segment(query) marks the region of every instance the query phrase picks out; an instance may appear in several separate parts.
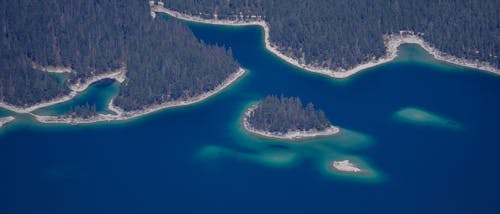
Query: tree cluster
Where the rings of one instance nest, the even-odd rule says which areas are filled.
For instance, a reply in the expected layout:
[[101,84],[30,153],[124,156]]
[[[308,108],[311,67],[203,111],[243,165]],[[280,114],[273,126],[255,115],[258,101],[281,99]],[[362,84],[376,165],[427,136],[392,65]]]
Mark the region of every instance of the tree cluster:
[[220,19],[252,19],[252,15],[260,16],[270,24],[270,34],[272,42],[278,45],[288,55],[293,56],[307,63],[332,68],[349,68],[373,58],[383,56],[385,52],[383,34],[398,33],[402,30],[409,30],[423,34],[424,39],[440,50],[457,57],[488,62],[498,68],[500,64],[498,57],[500,48],[500,28],[498,6],[498,0],[485,0],[481,1],[465,0],[427,0],[411,1],[389,0],[316,0],[312,1],[294,0],[230,0],[165,0],[165,6],[184,13],[210,18],[216,13]]
[[281,97],[273,96],[268,96],[261,101],[247,119],[248,123],[254,128],[261,131],[285,133],[289,131],[294,131],[323,130],[330,127],[330,123],[322,110],[317,110],[312,103],[308,103],[304,108],[300,98],[290,97],[290,98],[282,96]]
[[[115,103],[126,110],[139,109],[147,105],[172,99],[184,98],[201,93],[214,87],[226,79],[228,75],[238,69],[238,65],[232,58],[230,51],[223,47],[207,45],[197,40],[188,27],[175,21],[168,21],[160,17],[152,19],[147,1],[127,0],[91,0],[81,1],[47,0],[16,1],[11,0],[0,0],[0,100],[18,106],[25,106],[55,98],[69,92],[67,85],[125,66],[127,67],[127,83],[120,86],[120,94]],[[71,67],[75,72],[70,75],[69,82],[59,84],[55,75],[34,69],[33,63],[42,66],[58,66]]]

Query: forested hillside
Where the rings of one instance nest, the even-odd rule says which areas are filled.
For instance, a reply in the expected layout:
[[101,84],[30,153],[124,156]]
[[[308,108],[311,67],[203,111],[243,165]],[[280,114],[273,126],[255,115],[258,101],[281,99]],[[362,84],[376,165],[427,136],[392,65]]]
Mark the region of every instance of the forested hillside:
[[[117,69],[124,65],[127,67],[127,82],[120,86],[120,94],[116,104],[125,109],[138,109],[146,105],[201,93],[221,83],[231,73],[237,71],[238,65],[232,58],[230,51],[222,47],[210,46],[199,42],[187,27],[174,21],[168,21],[161,18],[151,19],[148,1],[134,0],[97,0],[75,1],[53,0],[36,0],[30,1],[0,0],[0,25],[1,29],[0,44],[0,101],[19,106],[24,106],[51,99],[68,93],[67,84],[84,80],[90,77]],[[74,71],[69,78],[70,82],[59,85],[54,75],[33,69],[33,63],[42,66],[60,66],[69,67]]]
[[426,0],[412,1],[390,0],[315,0],[311,1],[297,0],[165,0],[165,7],[184,13],[210,18],[216,13],[219,19],[240,19],[242,14],[244,19],[249,19],[251,15],[260,16],[270,25],[270,33],[271,41],[281,47],[283,52],[290,56],[303,60],[307,63],[335,69],[340,68],[349,68],[376,57],[382,57],[385,53],[383,34],[397,33],[401,30],[409,30],[422,33],[424,39],[440,50],[457,57],[488,62],[493,66],[498,68],[500,64],[498,57],[500,48],[500,9],[498,0],[484,0],[480,1],[470,0]]
[[309,103],[304,107],[300,99],[293,97],[290,98],[286,97],[268,96],[260,102],[247,119],[252,128],[260,131],[273,132],[286,133],[289,131],[296,131],[323,130],[331,126],[323,111],[315,109],[313,104]]
[[129,52],[127,80],[120,88],[119,94],[113,103],[127,111],[141,109],[146,106],[174,100],[185,99],[213,89],[223,82],[230,74],[236,72],[239,66],[232,58],[232,52],[222,47],[208,45],[198,41],[187,26],[173,21],[166,21],[159,17],[154,25],[148,24],[143,27],[144,33],[137,36],[137,41],[129,48],[133,50]]

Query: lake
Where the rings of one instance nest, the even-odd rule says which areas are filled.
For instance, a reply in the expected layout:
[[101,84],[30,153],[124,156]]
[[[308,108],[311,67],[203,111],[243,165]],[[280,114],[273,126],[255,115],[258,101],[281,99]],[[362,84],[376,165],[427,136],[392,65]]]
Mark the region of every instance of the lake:
[[[198,38],[207,43],[223,45],[232,49],[235,59],[250,72],[228,89],[200,104],[165,110],[131,121],[81,125],[40,125],[26,115],[17,115],[17,121],[0,130],[0,213],[261,213],[499,213],[500,205],[497,201],[500,190],[500,172],[495,169],[500,161],[500,111],[500,76],[436,61],[417,45],[400,46],[400,56],[394,61],[362,72],[347,79],[337,80],[296,69],[265,50],[262,30],[258,27],[224,27],[189,23],[190,27]],[[332,123],[342,128],[340,136],[296,142],[290,142],[261,139],[246,133],[240,126],[241,115],[249,105],[270,94],[300,97],[305,102],[312,102],[317,107],[323,109]],[[95,84],[73,101],[37,111],[46,114],[65,112],[72,105],[85,103],[96,104],[100,112],[106,111],[106,102],[119,90],[115,82],[105,81]],[[331,172],[327,167],[328,161],[350,159],[365,169],[367,173],[356,175]],[[16,114],[0,110],[0,116]]]

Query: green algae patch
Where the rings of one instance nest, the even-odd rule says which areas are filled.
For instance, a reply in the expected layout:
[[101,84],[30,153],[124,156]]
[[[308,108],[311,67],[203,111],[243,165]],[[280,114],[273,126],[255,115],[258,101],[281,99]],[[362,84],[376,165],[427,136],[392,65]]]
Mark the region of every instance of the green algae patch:
[[459,123],[446,117],[435,114],[418,108],[408,107],[394,113],[392,117],[399,121],[407,123],[420,126],[424,126],[440,128],[444,128],[457,131],[463,129],[463,126]]

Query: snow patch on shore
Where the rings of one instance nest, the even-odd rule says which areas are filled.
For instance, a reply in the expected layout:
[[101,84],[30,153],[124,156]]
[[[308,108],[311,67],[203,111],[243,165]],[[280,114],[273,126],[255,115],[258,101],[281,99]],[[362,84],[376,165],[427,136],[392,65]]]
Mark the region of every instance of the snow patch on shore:
[[243,127],[249,132],[261,136],[272,138],[287,140],[297,140],[325,136],[329,136],[334,135],[340,132],[340,129],[337,127],[332,125],[328,128],[324,130],[319,131],[314,129],[305,131],[289,131],[285,133],[264,131],[255,129],[248,121],[248,119],[252,114],[258,106],[257,105],[253,105],[248,108],[244,115],[243,120]]
[[288,56],[280,51],[281,48],[271,42],[270,37],[270,26],[258,16],[250,16],[256,18],[245,19],[241,18],[236,20],[212,19],[206,19],[199,17],[185,14],[165,8],[163,5],[152,5],[150,11],[157,13],[164,13],[175,18],[188,21],[215,25],[244,26],[256,25],[260,26],[264,29],[265,37],[265,45],[266,49],[288,63],[308,71],[325,75],[331,77],[340,79],[349,77],[359,72],[375,66],[389,62],[395,59],[398,53],[398,47],[403,44],[418,44],[437,59],[443,61],[462,66],[488,71],[500,75],[500,70],[486,62],[482,62],[475,60],[462,59],[443,52],[433,47],[417,34],[411,31],[400,31],[399,34],[384,35],[384,41],[386,48],[386,55],[380,58],[371,60],[349,69],[342,68],[334,69],[327,68],[303,63],[302,60]]

